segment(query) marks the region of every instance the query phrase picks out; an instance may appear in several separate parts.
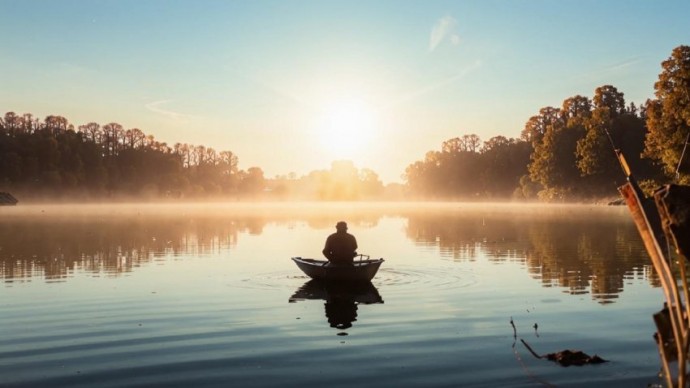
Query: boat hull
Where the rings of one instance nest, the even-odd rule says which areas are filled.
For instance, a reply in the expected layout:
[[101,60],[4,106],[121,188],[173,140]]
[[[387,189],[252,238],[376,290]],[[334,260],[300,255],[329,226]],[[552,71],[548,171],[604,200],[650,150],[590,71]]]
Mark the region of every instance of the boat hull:
[[352,265],[334,265],[325,260],[320,260],[297,257],[291,258],[303,272],[308,276],[314,279],[325,281],[335,281],[364,282],[371,281],[376,274],[380,266],[383,263],[384,259],[368,260],[360,260],[354,261]]

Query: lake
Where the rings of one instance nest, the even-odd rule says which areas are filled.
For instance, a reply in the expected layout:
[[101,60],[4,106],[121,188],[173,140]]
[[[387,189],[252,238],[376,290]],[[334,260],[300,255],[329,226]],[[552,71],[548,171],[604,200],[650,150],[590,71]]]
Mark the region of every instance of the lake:
[[[626,208],[576,205],[304,203],[222,204],[173,205],[32,205],[0,208],[0,387],[38,387],[232,386],[237,387],[298,386],[474,387],[599,386],[643,387],[661,382],[652,314],[661,309],[664,295]],[[289,258],[293,256],[320,258],[324,242],[338,220],[346,220],[363,253],[386,259],[371,285],[338,291],[310,281]],[[530,354],[521,339],[542,355],[575,348],[610,361],[604,364],[565,367]]]

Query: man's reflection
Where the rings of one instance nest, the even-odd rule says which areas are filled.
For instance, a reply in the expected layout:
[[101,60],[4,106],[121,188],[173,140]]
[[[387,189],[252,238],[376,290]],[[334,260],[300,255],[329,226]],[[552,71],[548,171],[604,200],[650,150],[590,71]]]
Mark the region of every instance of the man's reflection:
[[372,304],[383,303],[383,300],[378,291],[370,282],[350,284],[336,283],[326,283],[315,280],[310,280],[303,285],[290,297],[289,302],[292,303],[305,300],[325,300],[325,313],[330,326],[342,330],[352,327],[352,323],[357,320],[357,312],[359,304]]

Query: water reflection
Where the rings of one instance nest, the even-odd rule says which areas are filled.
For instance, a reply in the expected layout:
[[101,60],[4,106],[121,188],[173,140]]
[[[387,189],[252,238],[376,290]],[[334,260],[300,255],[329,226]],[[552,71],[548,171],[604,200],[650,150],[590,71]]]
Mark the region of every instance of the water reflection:
[[44,276],[49,280],[64,279],[74,270],[112,275],[129,272],[145,263],[167,254],[177,255],[182,253],[199,255],[234,246],[239,232],[257,230],[255,220],[236,220],[232,222],[207,222],[199,223],[189,219],[162,220],[139,217],[107,219],[26,219],[0,223],[0,277],[9,280],[29,279],[34,276]]
[[176,256],[180,255],[195,256],[217,253],[233,249],[237,244],[240,235],[260,236],[268,224],[280,224],[291,230],[298,223],[302,222],[312,228],[332,228],[333,220],[345,216],[357,229],[373,228],[384,213],[349,209],[336,206],[325,208],[318,206],[306,207],[215,204],[217,205],[111,206],[41,206],[18,208],[0,214],[0,277],[5,283],[27,281],[34,277],[43,277],[49,281],[62,281],[75,271],[116,276],[168,255]]
[[572,294],[590,294],[601,303],[609,303],[617,298],[627,279],[646,279],[655,286],[659,285],[658,279],[653,272],[635,227],[626,216],[612,211],[602,214],[601,209],[582,207],[563,207],[548,211],[530,211],[518,208],[500,212],[488,210],[414,215],[409,216],[406,235],[420,245],[438,247],[442,256],[460,261],[473,261],[483,256],[492,262],[515,261],[525,264],[527,271],[545,287],[564,287]]
[[[414,242],[419,250],[434,249],[443,258],[456,261],[486,260],[498,264],[508,261],[520,263],[531,276],[545,287],[562,287],[572,294],[590,294],[602,304],[614,301],[629,281],[642,279],[658,287],[659,282],[650,266],[638,234],[625,209],[578,206],[547,207],[529,206],[469,206],[457,205],[410,207],[377,206],[359,207],[340,205],[302,207],[286,205],[266,206],[262,205],[210,206],[199,208],[178,206],[142,208],[116,207],[112,209],[96,207],[49,208],[45,211],[14,209],[3,211],[0,217],[0,277],[6,283],[28,281],[37,276],[50,281],[64,281],[75,271],[113,276],[129,272],[146,263],[177,255],[197,256],[234,250],[241,236],[261,236],[268,225],[279,226],[287,239],[306,229],[331,230],[334,220],[346,219],[360,234],[378,230],[381,219],[392,219],[403,226],[402,236]],[[393,241],[402,239],[398,228],[387,232],[386,239]]]
[[357,306],[360,304],[379,304],[384,302],[375,286],[369,282],[349,284],[347,283],[326,283],[315,280],[310,280],[304,284],[289,298],[289,302],[293,303],[306,300],[325,300],[325,313],[330,327],[343,330],[352,327],[353,322],[357,321]]

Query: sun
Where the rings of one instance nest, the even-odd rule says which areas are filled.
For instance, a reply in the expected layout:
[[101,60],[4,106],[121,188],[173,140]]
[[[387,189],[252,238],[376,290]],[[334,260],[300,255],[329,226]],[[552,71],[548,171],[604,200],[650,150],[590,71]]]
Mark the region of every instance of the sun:
[[326,152],[335,158],[354,159],[368,148],[374,137],[376,122],[374,113],[368,105],[360,99],[350,98],[333,101],[326,105],[323,110],[318,130],[320,145]]

